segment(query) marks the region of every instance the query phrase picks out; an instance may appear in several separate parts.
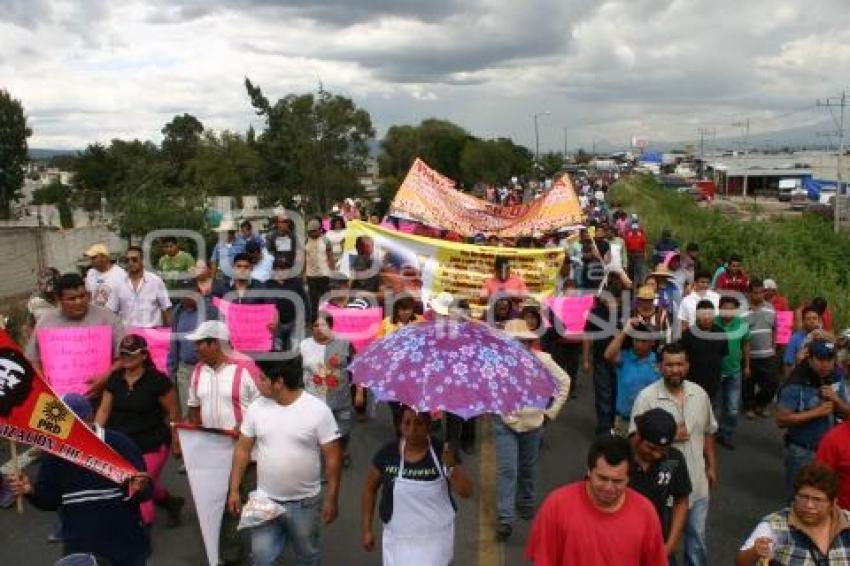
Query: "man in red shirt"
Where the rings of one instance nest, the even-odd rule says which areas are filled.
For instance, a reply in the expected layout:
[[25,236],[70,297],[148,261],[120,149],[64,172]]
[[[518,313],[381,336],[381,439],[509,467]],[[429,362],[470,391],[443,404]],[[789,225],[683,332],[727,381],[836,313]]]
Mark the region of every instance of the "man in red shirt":
[[819,442],[815,457],[816,461],[822,463],[833,470],[838,476],[839,483],[838,490],[838,504],[842,509],[850,510],[850,421],[845,421],[833,427]]
[[483,305],[499,294],[508,295],[517,303],[521,302],[527,294],[527,289],[522,279],[518,276],[511,273],[510,263],[507,257],[499,256],[494,263],[494,276],[485,281],[480,297]]
[[628,440],[618,436],[601,436],[592,444],[588,457],[587,479],[557,489],[548,496],[536,515],[525,551],[526,558],[536,566],[618,566],[625,565],[648,566],[664,566],[668,563],[659,519],[652,504],[643,496],[627,487],[632,450]]
[[647,243],[646,234],[637,221],[634,218],[623,236],[628,258],[628,275],[631,280],[637,282],[642,282],[644,279],[644,269]]
[[725,271],[718,277],[716,284],[716,290],[736,291],[743,294],[748,293],[750,285],[748,277],[742,270],[742,260],[740,256],[736,255],[732,255],[727,266]]
[[778,293],[778,286],[775,280],[771,279],[764,279],[764,297],[766,302],[770,303],[776,312],[790,310],[789,304],[787,299]]

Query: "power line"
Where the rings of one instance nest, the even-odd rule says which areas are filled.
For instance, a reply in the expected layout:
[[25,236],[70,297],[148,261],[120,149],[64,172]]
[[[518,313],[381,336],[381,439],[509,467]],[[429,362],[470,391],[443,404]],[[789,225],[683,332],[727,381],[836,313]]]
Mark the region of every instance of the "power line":
[[831,97],[817,101],[817,107],[827,107],[836,127],[835,133],[838,138],[838,149],[836,161],[837,175],[837,182],[836,193],[834,199],[834,231],[838,234],[840,226],[840,208],[839,203],[841,199],[842,179],[841,161],[844,151],[844,131],[845,109],[847,105],[847,91],[842,91],[841,95],[837,97]]

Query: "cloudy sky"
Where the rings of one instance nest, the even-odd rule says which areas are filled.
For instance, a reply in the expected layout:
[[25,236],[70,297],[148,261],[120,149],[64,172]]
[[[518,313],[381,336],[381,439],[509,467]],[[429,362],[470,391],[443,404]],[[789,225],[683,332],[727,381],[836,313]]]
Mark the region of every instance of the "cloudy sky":
[[533,114],[549,111],[539,118],[541,149],[562,149],[567,126],[571,148],[601,140],[623,145],[635,134],[663,140],[693,140],[699,127],[717,128],[719,136],[737,136],[741,129],[730,124],[750,118],[754,133],[823,122],[826,113],[813,103],[850,86],[850,8],[845,0],[353,0],[80,0],[0,0],[0,85],[24,103],[34,133],[29,146],[47,148],[80,148],[91,142],[129,136],[159,141],[161,126],[177,113],[192,112],[208,127],[244,131],[255,119],[242,83],[246,75],[272,99],[316,89],[320,80],[331,92],[344,94],[369,111],[380,136],[392,124],[414,123],[431,116],[449,119],[484,137],[505,136],[534,147]]

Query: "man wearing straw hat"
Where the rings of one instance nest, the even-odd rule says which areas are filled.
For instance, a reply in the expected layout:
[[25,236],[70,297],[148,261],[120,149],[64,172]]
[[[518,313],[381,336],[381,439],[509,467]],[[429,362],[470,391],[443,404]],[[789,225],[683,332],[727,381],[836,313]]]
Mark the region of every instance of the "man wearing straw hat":
[[529,520],[533,517],[539,448],[544,425],[555,419],[568,398],[570,386],[570,376],[558,366],[549,354],[539,350],[539,335],[531,331],[523,319],[514,319],[507,322],[504,331],[534,352],[556,380],[558,389],[549,407],[545,410],[534,408],[523,408],[508,415],[494,416],[493,424],[497,469],[497,500],[498,516],[497,539],[504,540],[511,536],[515,512],[523,519]]
[[214,280],[220,272],[225,278],[231,278],[233,274],[233,261],[236,255],[245,251],[245,246],[246,242],[236,236],[237,227],[235,222],[231,220],[222,220],[219,225],[215,230],[219,237],[219,241],[216,244],[210,257],[210,265]]

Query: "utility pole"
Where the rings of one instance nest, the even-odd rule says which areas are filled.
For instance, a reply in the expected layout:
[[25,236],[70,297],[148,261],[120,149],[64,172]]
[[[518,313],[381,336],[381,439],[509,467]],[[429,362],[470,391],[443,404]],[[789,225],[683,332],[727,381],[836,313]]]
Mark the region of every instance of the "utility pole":
[[[750,130],[750,119],[748,118],[743,122],[736,122],[731,125],[733,126],[745,128],[744,144],[742,149],[745,157],[747,157],[749,152],[748,145]],[[745,167],[744,172],[744,177],[742,191],[742,196],[747,197],[748,181],[748,168]]]
[[568,152],[568,128],[564,126],[564,160],[566,163]]
[[[841,167],[844,150],[844,128],[845,110],[847,103],[847,92],[843,90],[840,96],[817,101],[817,107],[825,107],[829,109],[831,116],[836,126],[836,134],[838,138],[838,149],[836,163],[836,173],[837,181],[836,192],[834,200],[834,232],[838,234],[840,227],[840,206],[842,183],[842,171]],[[839,108],[837,117],[834,108]],[[849,194],[845,200],[850,199]]]

